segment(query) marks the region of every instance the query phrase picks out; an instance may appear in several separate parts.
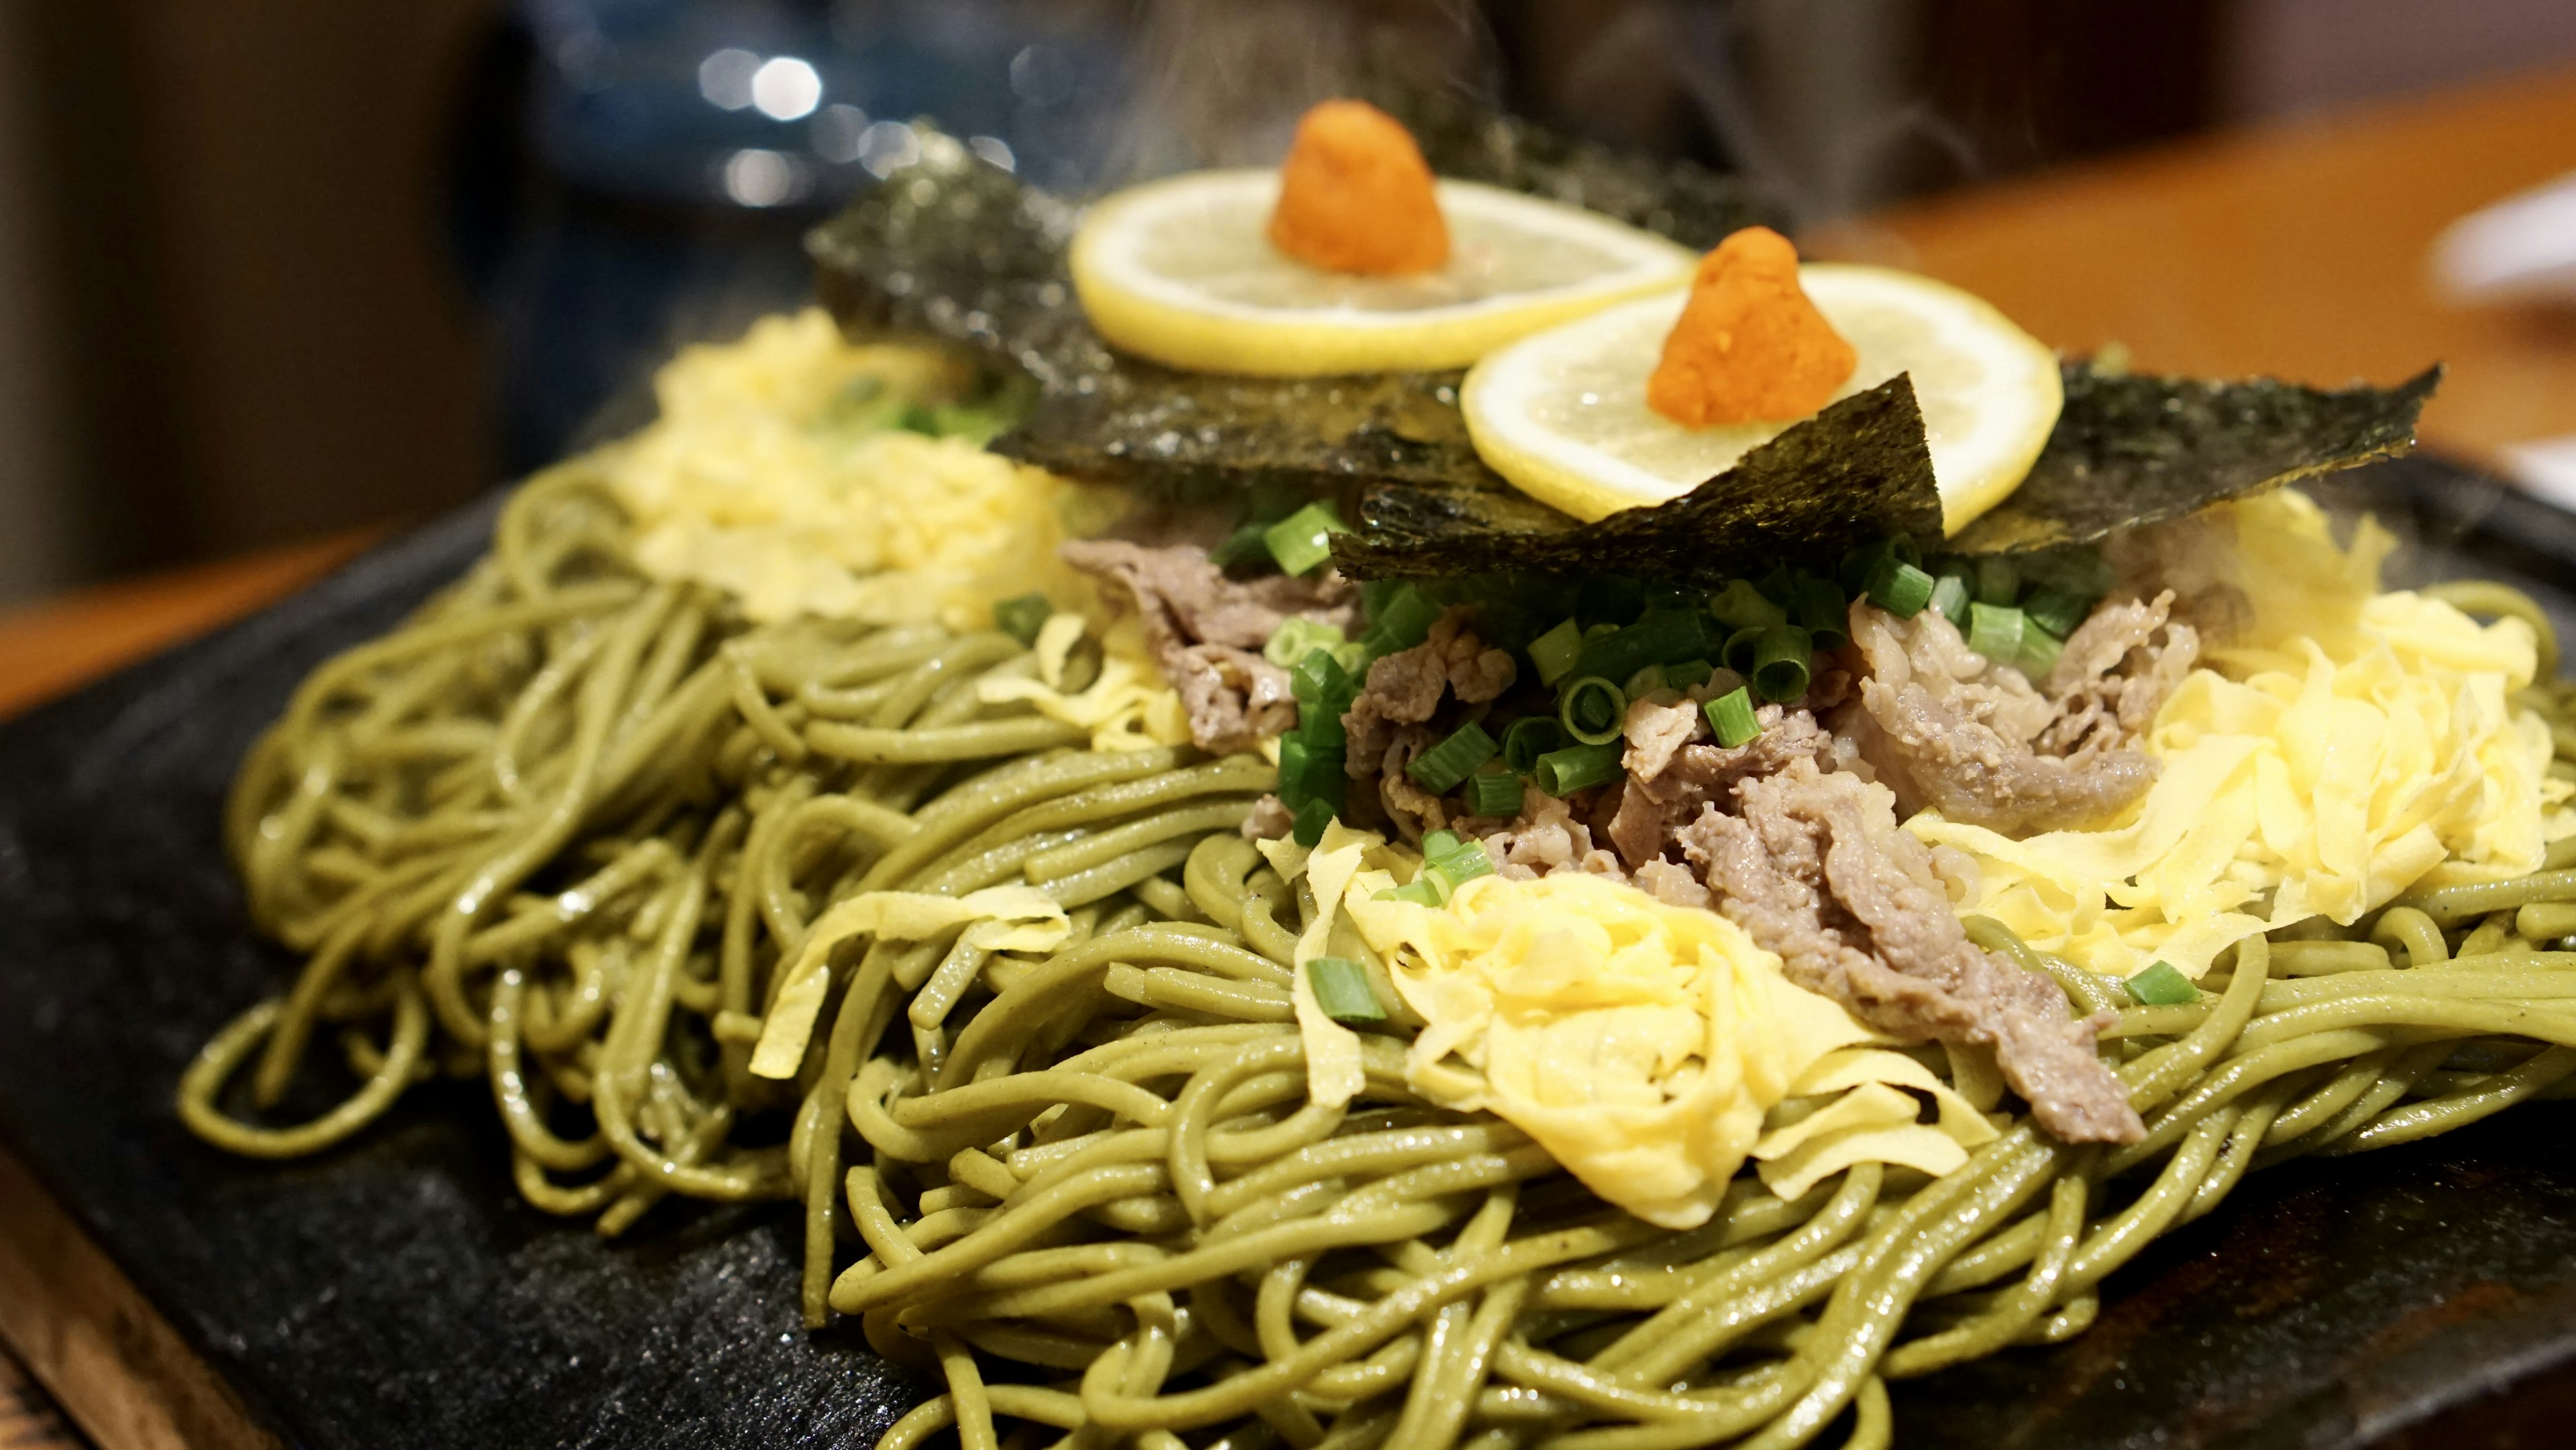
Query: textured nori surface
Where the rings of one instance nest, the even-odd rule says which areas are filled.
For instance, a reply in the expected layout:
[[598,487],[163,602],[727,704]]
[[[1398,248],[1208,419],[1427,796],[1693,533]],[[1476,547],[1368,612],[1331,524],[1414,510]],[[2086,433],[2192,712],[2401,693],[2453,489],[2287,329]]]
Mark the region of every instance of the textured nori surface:
[[2413,446],[2417,416],[2441,378],[2438,365],[2392,390],[2361,386],[2328,391],[2267,379],[2222,382],[2127,373],[2103,374],[2081,361],[2063,365],[2066,407],[2027,479],[2003,503],[1970,524],[1949,546],[1965,553],[2017,552],[2094,541],[2120,528],[2182,517],[2212,503],[2404,453]]
[[1897,534],[1936,538],[1942,509],[1911,379],[1901,375],[1878,387],[1835,403],[1745,455],[1737,464],[1678,498],[1578,525],[1510,490],[1375,485],[1363,494],[1360,528],[1333,536],[1336,563],[1353,577],[1439,578],[1490,571],[1573,576],[1610,571],[1701,583],[1766,572],[1783,560],[1835,560],[1854,545]]
[[[1086,322],[1063,263],[1072,209],[979,159],[935,128],[918,124],[923,156],[809,236],[823,298],[851,327],[941,337],[1036,379],[1040,394],[1024,422],[994,443],[996,450],[1072,477],[1138,488],[1163,499],[1235,501],[1256,485],[1329,496],[1385,534],[1338,548],[1345,570],[1401,577],[1494,567],[1504,552],[1541,551],[1550,562],[1523,568],[1660,570],[1691,579],[1726,572],[1717,559],[1809,558],[1805,545],[1896,525],[1929,540],[1919,507],[1890,498],[1898,476],[1884,454],[1830,466],[1830,412],[1777,439],[1812,467],[1744,465],[1646,517],[1690,520],[1683,536],[1657,541],[1641,525],[1577,527],[1575,520],[1514,490],[1478,458],[1456,405],[1461,372],[1399,373],[1272,380],[1179,371],[1114,353]],[[2017,492],[1947,545],[1959,553],[2015,552],[2094,541],[2118,527],[2181,516],[2215,501],[2397,455],[2412,447],[2415,418],[2440,377],[2437,367],[2394,389],[2320,390],[2268,379],[2227,382],[2099,372],[2075,360],[2064,365],[2065,408],[2045,450]],[[1740,183],[1689,167],[1665,168],[1482,112],[1417,104],[1409,115],[1437,169],[1592,207],[1701,247],[1761,214]],[[1764,508],[1746,484],[1821,478],[1843,485],[1875,477],[1883,487]],[[1718,501],[1752,522],[1728,538]]]
[[[854,1333],[797,1331],[794,1228],[789,1211],[658,1209],[616,1245],[519,1206],[508,1186],[504,1143],[478,1084],[426,1089],[342,1151],[289,1165],[235,1161],[186,1136],[168,1105],[175,1078],[206,1034],[292,973],[289,957],[253,936],[217,841],[217,801],[241,751],[317,659],[383,629],[481,547],[486,508],[457,517],[258,617],[0,729],[0,1135],[245,1398],[293,1443],[325,1450],[428,1447],[863,1445],[922,1389],[874,1360]],[[2544,1445],[2564,1443],[2576,1361],[2576,1106],[2537,1103],[2455,1136],[2357,1159],[2259,1171],[2220,1209],[2109,1281],[2100,1325],[2067,1346],[2012,1352],[1896,1388],[1900,1443],[1912,1450]],[[2576,518],[2418,458],[2332,480],[2430,537],[2397,581],[2476,571],[2535,589],[2566,628],[2576,628]]]
[[[1028,372],[1041,392],[1025,423],[995,443],[998,450],[1073,477],[1140,487],[1187,499],[1263,477],[1328,494],[1357,479],[1504,488],[1475,455],[1455,405],[1459,371],[1299,379],[1233,377],[1185,372],[1114,354],[1091,329],[1075,299],[1062,257],[1073,219],[1068,207],[982,161],[933,127],[918,125],[923,155],[810,235],[822,297],[850,326],[934,335]],[[1437,171],[1596,208],[1696,247],[1710,247],[1728,231],[1768,216],[1740,182],[1689,166],[1666,168],[1470,108],[1423,102],[1406,108]]]

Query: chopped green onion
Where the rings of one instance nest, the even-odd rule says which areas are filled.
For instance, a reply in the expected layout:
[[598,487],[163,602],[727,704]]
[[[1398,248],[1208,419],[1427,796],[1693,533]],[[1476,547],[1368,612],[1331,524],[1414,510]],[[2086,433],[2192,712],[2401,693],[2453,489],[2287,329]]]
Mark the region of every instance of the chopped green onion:
[[1258,560],[1268,560],[1270,556],[1264,536],[1270,525],[1257,520],[1248,520],[1238,526],[1209,553],[1211,561],[1224,568]]
[[1746,579],[1731,580],[1710,600],[1708,612],[1732,633],[1762,628],[1788,622],[1787,612],[1783,607],[1766,598]]
[[1471,721],[1461,726],[1447,738],[1414,758],[1405,767],[1407,775],[1433,795],[1446,795],[1497,753],[1499,746],[1477,723]]
[[1332,651],[1317,647],[1305,654],[1291,669],[1292,692],[1301,705],[1328,703],[1339,699],[1347,709],[1347,701],[1356,694],[1357,682]]
[[1307,963],[1308,980],[1318,1004],[1328,1018],[1346,1024],[1384,1022],[1387,1014],[1370,986],[1365,969],[1357,962],[1337,957],[1316,957]]
[[2126,979],[2125,985],[2132,998],[2143,1005],[2156,1006],[2189,1004],[2200,1000],[2200,991],[2183,973],[2166,961],[2158,960],[2136,975]]
[[1704,711],[1721,747],[1737,748],[1758,736],[1761,730],[1748,689],[1740,687],[1730,693],[1707,702]]
[[1970,649],[1992,661],[2009,663],[2019,659],[2024,645],[2026,618],[2017,608],[1987,603],[1982,600],[1971,605],[1971,621],[1967,641]]
[[1463,843],[1463,839],[1454,832],[1444,829],[1436,829],[1423,836],[1422,851],[1427,861],[1456,851]]
[[1034,592],[998,602],[992,607],[995,626],[1025,646],[1034,646],[1041,627],[1055,611],[1044,595]]
[[1918,567],[1890,559],[1884,562],[1869,582],[1868,595],[1872,601],[1890,613],[1902,618],[1912,618],[1932,602],[1937,585],[1933,577]]
[[1340,747],[1316,742],[1301,732],[1282,736],[1280,746],[1279,782],[1277,790],[1282,802],[1294,810],[1302,811],[1311,803],[1320,803],[1337,812],[1347,797],[1347,777],[1344,752]]
[[1266,530],[1263,536],[1270,553],[1285,573],[1293,576],[1307,573],[1330,557],[1330,535],[1348,528],[1327,504],[1317,501],[1306,505]]
[[2091,611],[2092,602],[2068,591],[2042,586],[2031,591],[2020,605],[2028,621],[2063,641],[2080,624]]
[[1318,799],[1310,801],[1298,811],[1292,826],[1292,839],[1298,844],[1311,849],[1319,843],[1337,813],[1334,807],[1329,801]]
[[1291,668],[1315,650],[1327,650],[1345,643],[1345,637],[1339,627],[1293,616],[1284,620],[1265,643],[1263,654],[1268,661],[1283,668]]
[[1807,631],[1791,624],[1764,631],[1756,646],[1749,675],[1754,687],[1766,700],[1783,704],[1805,694],[1810,680],[1813,646]]
[[1928,606],[1949,619],[1954,626],[1965,626],[1972,597],[1967,580],[1960,574],[1944,574],[1937,582]]
[[2026,628],[2021,653],[2014,662],[2034,685],[2043,683],[2053,671],[2062,653],[2063,643],[2046,631],[2037,627]]
[[1667,664],[1661,667],[1665,686],[1676,689],[1687,690],[1707,682],[1714,673],[1714,667],[1707,658],[1697,658],[1683,662]]
[[1622,684],[1622,693],[1633,699],[1668,688],[1667,675],[1664,667],[1659,664],[1650,664],[1630,675]]
[[1785,609],[1791,601],[1795,579],[1794,573],[1783,563],[1754,583],[1755,587],[1764,597]]
[[1848,597],[1843,588],[1832,580],[1816,576],[1802,576],[1797,583],[1794,611],[1797,623],[1808,631],[1817,651],[1831,653],[1848,641]]
[[1568,735],[1585,744],[1599,745],[1618,739],[1623,729],[1627,702],[1623,692],[1606,678],[1590,676],[1568,683],[1560,693],[1559,721]]
[[1729,637],[1722,650],[1722,662],[1727,668],[1740,675],[1750,675],[1761,639],[1770,629],[1786,627],[1785,623],[1742,629]]
[[1502,738],[1503,758],[1506,766],[1517,774],[1528,775],[1534,771],[1540,757],[1563,746],[1566,741],[1562,728],[1553,716],[1530,716],[1514,721],[1505,728]]
[[1429,908],[1436,908],[1444,904],[1446,899],[1441,893],[1442,879],[1425,869],[1415,880],[1405,886],[1380,889],[1372,899],[1378,901],[1402,901]]
[[1612,779],[1620,773],[1622,746],[1616,743],[1574,745],[1540,756],[1533,779],[1548,794],[1559,797]]
[[1975,603],[2001,606],[2013,604],[2018,597],[2021,583],[2018,569],[2009,557],[1997,555],[1983,555],[1970,560],[1974,570],[1973,589]]
[[937,437],[938,432],[937,419],[929,407],[918,403],[907,403],[897,415],[894,424],[896,429]]
[[1836,574],[1845,588],[1853,593],[1866,593],[1871,579],[1890,563],[1921,567],[1923,560],[1920,551],[1910,536],[1899,534],[1854,549],[1844,554]]
[[1531,641],[1527,651],[1541,683],[1551,687],[1572,670],[1582,651],[1584,636],[1576,621],[1570,617]]
[[[1371,617],[1372,653],[1385,654],[1415,647],[1423,642],[1431,626],[1440,617],[1442,606],[1425,595],[1411,583],[1404,583],[1387,596],[1383,607]],[[1381,636],[1389,647],[1379,649],[1374,642]]]
[[1295,733],[1306,741],[1312,750],[1343,751],[1347,745],[1347,735],[1344,723],[1344,711],[1331,708],[1329,704],[1319,704],[1313,707],[1300,705],[1300,721]]
[[1441,877],[1452,891],[1473,879],[1495,873],[1495,864],[1480,842],[1467,841],[1428,860],[1428,871]]
[[1507,770],[1475,774],[1467,780],[1468,797],[1472,811],[1479,816],[1510,818],[1518,816],[1524,797],[1524,788],[1518,775]]

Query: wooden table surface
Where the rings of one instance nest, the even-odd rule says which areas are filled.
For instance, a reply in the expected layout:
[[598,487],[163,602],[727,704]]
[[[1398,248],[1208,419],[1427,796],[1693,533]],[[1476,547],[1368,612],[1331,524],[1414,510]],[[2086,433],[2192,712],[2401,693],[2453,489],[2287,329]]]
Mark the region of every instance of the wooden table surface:
[[[2227,376],[2266,372],[2319,383],[2399,380],[2438,358],[2453,370],[2423,421],[2427,441],[2481,459],[2512,443],[2576,433],[2576,316],[2450,306],[2426,282],[2431,239],[2457,215],[2576,168],[2576,70],[2561,70],[2292,125],[2232,133],[2122,160],[1961,194],[1846,228],[1820,240],[1818,252],[1916,267],[1984,295],[2045,341],[2073,350],[2123,342],[2139,368]],[[91,589],[0,617],[0,715],[8,715],[282,597],[346,561],[378,536],[365,531],[157,577]],[[17,1410],[16,1368],[0,1357],[0,1450],[74,1444],[47,1414]],[[69,1411],[109,1450],[129,1450],[112,1431],[122,1417],[65,1387]]]

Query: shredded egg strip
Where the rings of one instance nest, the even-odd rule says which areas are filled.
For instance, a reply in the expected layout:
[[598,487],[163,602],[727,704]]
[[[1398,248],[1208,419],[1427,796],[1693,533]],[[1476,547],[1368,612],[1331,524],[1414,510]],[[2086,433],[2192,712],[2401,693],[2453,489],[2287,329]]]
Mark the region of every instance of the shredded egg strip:
[[1083,506],[1071,484],[957,438],[936,438],[889,427],[857,402],[938,400],[961,386],[952,364],[925,348],[850,344],[821,308],[760,319],[738,342],[687,347],[655,377],[658,420],[602,455],[607,484],[635,522],[637,564],[655,577],[705,583],[732,592],[749,618],[770,623],[808,614],[888,623],[936,621],[958,629],[988,627],[994,601],[1038,590],[1064,606],[1085,606],[1090,593],[1055,554],[1068,532],[1063,514]]
[[2224,948],[2248,936],[2318,916],[2346,926],[2411,887],[2507,879],[2539,868],[2547,841],[2576,831],[2566,784],[2547,777],[2552,745],[2544,722],[2509,701],[2532,681],[2537,650],[2528,624],[2509,617],[2483,627],[2450,605],[2410,592],[2379,592],[2379,569],[2395,540],[2366,519],[2348,549],[2336,547],[2323,512],[2304,495],[2286,489],[2216,510],[2217,543],[2234,545],[2226,582],[2249,601],[2248,619],[2165,702],[2143,740],[2160,773],[2144,797],[2104,828],[2050,832],[2020,840],[1924,812],[1907,823],[1923,839],[1969,852],[1981,870],[1975,910],[2001,920],[2033,945],[2105,974],[2131,975],[2160,959],[2197,978]]
[[[1300,942],[1296,997],[1317,1101],[1346,1101],[1358,1088],[1358,1035],[1315,1010],[1303,967],[1332,943],[1336,901],[1422,1024],[1408,1056],[1408,1078],[1426,1097],[1463,1111],[1489,1111],[1520,1128],[1598,1196],[1664,1228],[1685,1229],[1705,1223],[1748,1158],[1772,1193],[1793,1198],[1853,1164],[1872,1160],[1946,1174],[1997,1133],[1993,1122],[1911,1056],[1893,1050],[1837,1003],[1789,983],[1776,958],[1715,912],[1670,906],[1627,884],[1573,873],[1526,881],[1489,876],[1469,881],[1441,908],[1375,898],[1420,868],[1412,854],[1336,824],[1311,853],[1283,842],[1266,849],[1283,874],[1308,876],[1318,908]],[[1927,1124],[1921,1094],[1939,1109]]]

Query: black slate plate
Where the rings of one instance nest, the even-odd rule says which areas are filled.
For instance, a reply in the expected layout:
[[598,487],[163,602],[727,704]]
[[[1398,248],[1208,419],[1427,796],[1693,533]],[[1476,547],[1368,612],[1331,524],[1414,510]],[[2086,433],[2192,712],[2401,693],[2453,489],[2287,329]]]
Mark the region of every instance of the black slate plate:
[[[229,1159],[187,1136],[168,1105],[178,1071],[215,1026],[290,975],[287,955],[251,936],[217,840],[217,801],[239,754],[314,661],[384,628],[479,551],[491,517],[488,503],[382,551],[312,592],[0,729],[0,1141],[20,1155],[192,1343],[288,1441],[326,1450],[395,1447],[864,1445],[923,1390],[840,1331],[809,1337],[796,1328],[793,1233],[784,1211],[661,1208],[615,1246],[521,1206],[508,1186],[504,1145],[479,1088],[422,1091],[353,1146],[318,1160],[273,1166]],[[2113,1279],[2096,1329],[2052,1351],[2019,1351],[1898,1388],[1899,1444],[1910,1447],[2302,1447],[2453,1445],[2564,1443],[2576,1354],[2576,1106],[2540,1104],[2450,1138],[2353,1161],[2293,1165],[2257,1176],[2222,1209]],[[2418,531],[2404,578],[2478,572],[2531,587],[2576,638],[2576,519],[2442,463],[2418,459],[2366,470],[2334,490]]]

